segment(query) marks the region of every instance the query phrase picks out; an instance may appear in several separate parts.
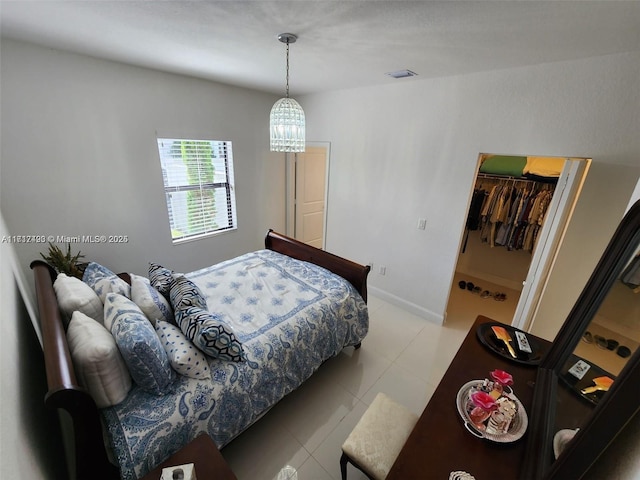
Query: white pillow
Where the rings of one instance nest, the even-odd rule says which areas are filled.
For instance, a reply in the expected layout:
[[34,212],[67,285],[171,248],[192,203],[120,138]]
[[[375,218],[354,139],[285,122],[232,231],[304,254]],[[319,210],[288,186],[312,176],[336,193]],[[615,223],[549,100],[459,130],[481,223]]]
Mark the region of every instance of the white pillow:
[[146,277],[130,274],[131,280],[131,298],[133,302],[137,304],[151,323],[155,325],[157,320],[161,320],[172,323],[174,318],[172,308],[168,301],[159,291],[154,288]]
[[112,335],[99,323],[78,311],[72,315],[67,332],[67,339],[72,359],[78,380],[89,391],[99,409],[117,404],[125,399],[132,385],[132,381],[126,365]]
[[155,328],[161,343],[166,352],[172,367],[177,373],[191,378],[202,379],[212,378],[205,355],[193,345],[189,339],[183,334],[179,327],[159,319],[155,324]]
[[101,323],[103,322],[103,305],[101,300],[92,288],[78,278],[61,273],[59,273],[53,285],[60,309],[65,317],[66,324],[70,321],[74,311],[79,311]]

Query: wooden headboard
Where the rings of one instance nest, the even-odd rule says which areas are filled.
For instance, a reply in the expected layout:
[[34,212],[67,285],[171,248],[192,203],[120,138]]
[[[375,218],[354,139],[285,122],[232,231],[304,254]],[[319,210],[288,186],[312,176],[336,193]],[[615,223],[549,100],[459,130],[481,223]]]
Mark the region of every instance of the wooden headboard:
[[104,444],[101,424],[98,409],[92,397],[77,381],[70,355],[64,326],[53,286],[57,274],[53,268],[43,261],[35,260],[30,265],[34,273],[40,324],[43,340],[44,357],[48,387],[44,402],[48,408],[66,410],[71,417],[73,429],[73,459],[76,479],[81,480],[89,479],[108,480],[119,478],[118,468],[109,462]]
[[[118,468],[109,462],[104,443],[99,411],[92,397],[77,381],[67,342],[65,329],[53,286],[57,274],[55,270],[42,260],[35,260],[30,265],[34,273],[40,325],[42,334],[48,389],[45,399],[45,405],[50,408],[65,410],[70,414],[73,427],[73,451],[75,478],[79,480],[110,480],[119,478]],[[367,297],[366,279],[371,267],[358,264],[310,246],[270,230],[265,239],[266,248],[292,257],[319,265],[341,276],[350,282],[366,301]],[[128,274],[120,274],[127,281]]]

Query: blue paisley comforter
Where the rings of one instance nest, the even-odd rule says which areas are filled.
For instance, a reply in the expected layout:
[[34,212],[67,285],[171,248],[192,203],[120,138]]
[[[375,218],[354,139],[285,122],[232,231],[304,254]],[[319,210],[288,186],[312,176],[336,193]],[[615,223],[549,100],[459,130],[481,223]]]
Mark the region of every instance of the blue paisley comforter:
[[269,250],[261,250],[185,275],[200,288],[206,297],[208,309],[232,325],[246,352],[247,360],[239,363],[223,361],[208,357],[212,379],[198,380],[178,375],[173,395],[157,396],[147,393],[135,386],[122,403],[102,410],[112,448],[125,480],[139,478],[202,433],[208,433],[220,448],[248,427],[272,406],[310,377],[325,360],[338,354],[344,347],[358,344],[368,332],[368,315],[366,304],[350,283],[326,270],[309,263],[299,261]]

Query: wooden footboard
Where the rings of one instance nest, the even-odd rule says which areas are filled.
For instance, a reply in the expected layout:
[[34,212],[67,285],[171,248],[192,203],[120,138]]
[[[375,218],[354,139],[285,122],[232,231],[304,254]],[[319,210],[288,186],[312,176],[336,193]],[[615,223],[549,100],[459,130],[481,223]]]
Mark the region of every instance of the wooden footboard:
[[[70,415],[73,427],[72,435],[75,478],[79,480],[110,480],[119,478],[118,468],[109,462],[104,443],[99,411],[90,394],[78,383],[68,348],[65,329],[53,287],[53,283],[57,275],[54,269],[41,260],[36,260],[30,265],[34,273],[40,325],[42,336],[48,386],[48,391],[45,397],[45,405],[50,408],[65,410]],[[265,239],[266,248],[282,253],[291,257],[319,265],[350,281],[366,302],[367,298],[366,280],[370,267],[358,264],[310,246],[270,230]]]
[[349,281],[361,295],[365,302],[367,301],[367,284],[366,280],[370,270],[370,266],[364,266],[317,248],[301,242],[293,238],[269,230],[266,235],[265,240],[265,247],[269,249],[297,259],[313,263],[327,269]]

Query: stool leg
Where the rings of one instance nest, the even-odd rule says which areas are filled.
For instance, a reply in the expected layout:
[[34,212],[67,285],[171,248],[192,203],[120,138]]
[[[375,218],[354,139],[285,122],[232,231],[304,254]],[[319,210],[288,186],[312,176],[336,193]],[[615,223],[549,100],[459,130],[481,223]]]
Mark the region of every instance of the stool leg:
[[341,475],[342,480],[346,480],[347,478],[347,464],[348,458],[343,452],[342,455],[340,459],[340,463]]

